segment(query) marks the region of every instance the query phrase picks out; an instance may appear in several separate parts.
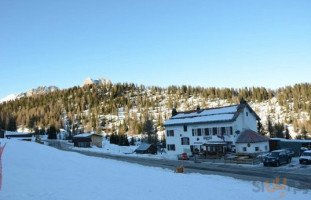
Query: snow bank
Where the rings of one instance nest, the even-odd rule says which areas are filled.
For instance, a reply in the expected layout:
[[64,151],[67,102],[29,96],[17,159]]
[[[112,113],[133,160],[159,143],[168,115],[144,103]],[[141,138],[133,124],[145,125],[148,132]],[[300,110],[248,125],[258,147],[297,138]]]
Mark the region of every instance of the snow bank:
[[72,147],[73,149],[81,151],[95,152],[109,154],[115,155],[119,155],[131,157],[141,157],[145,158],[162,159],[170,159],[177,160],[177,157],[174,155],[169,155],[165,153],[161,154],[151,155],[153,154],[136,154],[134,151],[140,146],[121,146],[113,144],[109,144],[111,143],[107,140],[105,138],[102,143],[103,148],[100,148],[93,146],[90,148],[86,148]]
[[[176,174],[171,171],[153,167],[146,167],[134,164],[106,159],[85,156],[77,153],[61,151],[47,146],[31,142],[25,142],[14,140],[0,140],[1,144],[5,141],[8,143],[3,155],[3,187],[0,196],[1,200],[93,200],[124,200],[128,199],[133,200],[152,200],[167,199],[172,200],[177,199],[181,200],[186,199],[201,199],[205,198],[238,200],[243,199],[265,199],[278,198],[280,193],[259,192],[258,185],[254,186],[252,182],[244,181],[226,177],[212,175],[190,174]],[[285,196],[281,199],[310,199],[311,193],[303,194],[302,190],[295,193],[291,191],[289,192],[285,191]]]

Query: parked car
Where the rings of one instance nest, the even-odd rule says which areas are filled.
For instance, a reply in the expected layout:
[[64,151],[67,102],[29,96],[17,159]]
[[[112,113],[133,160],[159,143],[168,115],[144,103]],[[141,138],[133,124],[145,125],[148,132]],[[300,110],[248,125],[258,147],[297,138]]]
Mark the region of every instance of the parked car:
[[311,150],[306,150],[308,151],[304,151],[300,157],[299,160],[300,164],[305,164],[303,163],[310,164],[311,164]]
[[301,147],[300,152],[300,157],[303,153],[303,152],[308,150],[309,149],[305,147]]
[[264,166],[274,166],[278,167],[279,166],[282,164],[290,163],[291,162],[291,158],[287,153],[285,150],[276,150],[271,152],[266,156],[265,156],[263,160]]
[[285,148],[281,150],[285,150],[287,154],[290,158],[291,159],[293,159],[291,158],[295,156],[295,152],[290,148]]

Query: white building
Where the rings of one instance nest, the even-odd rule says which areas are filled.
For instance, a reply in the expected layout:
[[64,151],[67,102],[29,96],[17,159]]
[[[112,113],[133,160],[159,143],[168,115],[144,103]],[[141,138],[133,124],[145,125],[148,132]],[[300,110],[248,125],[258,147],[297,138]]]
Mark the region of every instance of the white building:
[[166,131],[166,141],[168,154],[175,155],[186,153],[200,153],[206,155],[217,155],[222,154],[228,151],[236,151],[236,153],[257,153],[269,151],[269,144],[268,139],[262,136],[257,133],[257,120],[261,119],[246,102],[242,99],[238,105],[206,109],[202,109],[198,108],[197,110],[178,113],[174,108],[173,110],[172,117],[164,123]]

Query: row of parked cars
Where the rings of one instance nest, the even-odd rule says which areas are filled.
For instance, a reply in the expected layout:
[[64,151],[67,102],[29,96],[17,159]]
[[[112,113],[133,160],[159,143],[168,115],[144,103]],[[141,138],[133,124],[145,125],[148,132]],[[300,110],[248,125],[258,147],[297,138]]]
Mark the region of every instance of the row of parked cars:
[[[276,150],[271,152],[265,156],[264,155],[263,162],[264,166],[275,166],[277,167],[281,165],[282,164],[289,164],[294,156],[294,152],[290,149],[282,149],[280,150]],[[303,152],[302,153],[299,159],[300,164],[311,164],[311,150],[307,150]]]

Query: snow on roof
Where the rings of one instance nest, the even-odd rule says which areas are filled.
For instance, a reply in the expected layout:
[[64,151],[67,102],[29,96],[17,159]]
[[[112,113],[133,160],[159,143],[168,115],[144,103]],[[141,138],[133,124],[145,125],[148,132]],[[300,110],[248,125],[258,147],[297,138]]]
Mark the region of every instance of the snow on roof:
[[234,105],[234,106],[223,107],[217,108],[206,109],[197,111],[183,112],[179,113],[176,115],[171,118],[173,119],[189,117],[194,117],[208,115],[215,115],[227,113],[235,113],[237,110],[238,105]]
[[307,143],[311,143],[311,140],[306,140],[292,139],[278,138],[270,138],[270,140],[279,140],[283,142],[294,142]]
[[5,135],[29,135],[29,133],[19,132],[5,131]]
[[210,122],[224,121],[228,121],[234,118],[234,114],[221,114],[219,115],[213,115],[201,116],[190,118],[172,119],[171,119],[166,122],[165,121],[165,125],[181,124],[188,123],[193,123]]
[[185,112],[178,113],[178,114],[172,117],[163,124],[165,125],[171,125],[189,123],[196,123],[209,122],[228,121],[233,120],[238,110],[239,105],[233,105],[235,106],[231,106],[216,108],[207,109],[195,111]]
[[151,145],[152,144],[148,144],[144,143],[140,145],[135,151],[137,150],[140,151],[144,151],[148,149]]
[[243,132],[239,135],[239,136],[236,142],[237,143],[250,143],[265,142],[269,141],[269,139],[251,130],[247,130]]
[[92,133],[81,133],[83,134],[79,134],[74,136],[75,138],[80,137],[89,137],[93,135],[101,136],[103,135]]

